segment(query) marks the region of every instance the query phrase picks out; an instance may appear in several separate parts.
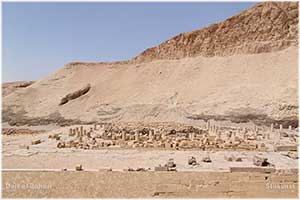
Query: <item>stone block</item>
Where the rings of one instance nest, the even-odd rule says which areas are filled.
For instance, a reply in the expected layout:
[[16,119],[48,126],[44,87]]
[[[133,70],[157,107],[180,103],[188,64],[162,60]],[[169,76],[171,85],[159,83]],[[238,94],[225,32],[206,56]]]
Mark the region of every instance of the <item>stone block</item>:
[[188,165],[196,165],[197,163],[196,158],[192,156],[192,158],[191,156],[188,160]]
[[251,172],[266,173],[275,173],[276,169],[272,167],[230,167],[230,172]]
[[297,151],[297,145],[279,145],[281,146],[277,146],[275,147],[275,151]]
[[32,145],[36,145],[41,143],[42,142],[39,138],[38,140],[33,140],[31,143]]
[[66,145],[65,142],[58,142],[57,147],[58,148],[65,148]]
[[212,161],[209,156],[205,156],[202,160],[202,161],[207,163],[211,163]]
[[264,157],[254,156],[253,159],[253,164],[257,166],[268,166],[270,163],[267,161],[268,159]]
[[29,146],[27,145],[19,145],[20,150],[21,149],[25,149],[29,150]]
[[75,166],[75,170],[78,171],[83,171],[83,168],[81,164],[79,164]]
[[168,171],[168,167],[166,166],[158,166],[154,168],[154,171]]

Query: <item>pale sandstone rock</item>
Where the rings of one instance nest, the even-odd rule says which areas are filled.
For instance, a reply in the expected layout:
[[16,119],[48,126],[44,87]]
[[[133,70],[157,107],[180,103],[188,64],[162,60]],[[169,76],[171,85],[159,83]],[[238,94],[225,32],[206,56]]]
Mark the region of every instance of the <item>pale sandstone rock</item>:
[[177,59],[187,57],[199,56],[199,55],[208,57],[215,56],[226,56],[236,54],[241,54],[248,53],[253,54],[257,53],[277,51],[286,48],[291,45],[296,45],[298,42],[297,38],[298,10],[298,6],[297,2],[286,2],[282,3],[272,2],[265,2],[263,3],[259,3],[247,10],[222,22],[214,24],[202,29],[178,35],[156,47],[149,48],[133,59],[134,62],[147,62],[159,59]]

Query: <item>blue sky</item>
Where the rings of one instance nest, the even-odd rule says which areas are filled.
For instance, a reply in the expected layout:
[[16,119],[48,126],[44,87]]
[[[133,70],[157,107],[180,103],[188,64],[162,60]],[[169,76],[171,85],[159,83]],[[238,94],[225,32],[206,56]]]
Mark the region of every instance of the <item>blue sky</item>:
[[244,10],[255,4],[254,2],[223,2],[207,3],[203,2],[193,3],[82,3],[56,3],[3,3],[2,10],[2,51],[3,55],[2,66],[2,82],[22,80],[38,80],[56,71],[68,62],[79,61],[93,62],[102,61],[113,61],[130,59],[147,48],[154,46],[180,33],[195,30],[223,20]]

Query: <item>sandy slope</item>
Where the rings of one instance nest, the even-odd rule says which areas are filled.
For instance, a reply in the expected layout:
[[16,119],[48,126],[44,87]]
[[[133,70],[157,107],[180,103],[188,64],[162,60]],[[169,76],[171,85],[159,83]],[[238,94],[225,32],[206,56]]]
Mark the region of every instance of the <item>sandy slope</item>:
[[[133,120],[160,121],[185,121],[189,118],[198,119],[208,115],[227,116],[250,114],[257,115],[264,115],[273,119],[297,118],[297,47],[292,47],[278,52],[245,55],[236,55],[225,57],[203,57],[185,58],[178,60],[159,60],[146,63],[132,64],[79,63],[66,65],[62,69],[46,78],[37,82],[30,86],[7,96],[3,99],[5,111],[8,107],[14,111],[21,110],[27,112],[26,116],[35,117],[43,117],[58,112],[66,119],[79,119],[85,121],[97,120],[102,121],[129,121]],[[88,93],[63,105],[59,105],[61,98],[71,92],[81,89],[89,82],[92,86]]]

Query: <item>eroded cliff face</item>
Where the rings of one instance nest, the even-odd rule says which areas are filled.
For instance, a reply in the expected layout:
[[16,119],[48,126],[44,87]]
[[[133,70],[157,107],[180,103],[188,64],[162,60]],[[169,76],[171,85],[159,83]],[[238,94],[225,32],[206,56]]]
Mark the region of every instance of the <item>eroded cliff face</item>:
[[[206,119],[227,120],[234,122],[254,122],[258,124],[268,124],[272,122],[277,122],[289,125],[298,126],[298,47],[297,29],[298,21],[298,4],[289,2],[278,3],[270,2],[260,3],[245,11],[224,21],[196,31],[182,34],[146,51],[130,61],[106,63],[85,63],[79,62],[69,63],[55,73],[21,90],[17,90],[3,98],[3,120],[15,125],[29,124],[34,125],[56,123],[62,125],[85,122],[146,121],[170,121],[186,123],[197,123]],[[87,84],[89,89],[85,93]]]
[[227,56],[237,54],[253,54],[276,51],[284,49],[292,45],[297,45],[298,23],[298,2],[265,2],[257,4],[251,8],[222,22],[214,24],[202,29],[180,34],[156,47],[150,48],[145,51],[133,59],[134,62],[147,62],[159,59],[178,59],[186,57],[201,56],[209,57],[214,56]]
[[4,97],[16,91],[17,90],[22,89],[28,87],[34,83],[34,81],[19,81],[15,82],[11,82],[3,83],[2,86],[2,97]]

